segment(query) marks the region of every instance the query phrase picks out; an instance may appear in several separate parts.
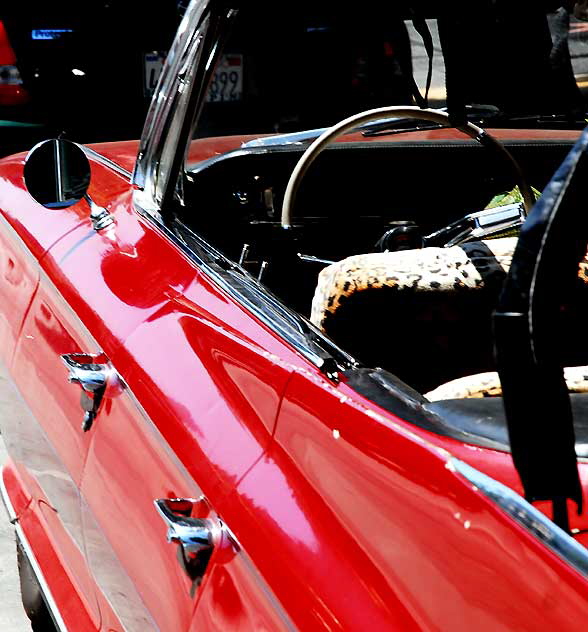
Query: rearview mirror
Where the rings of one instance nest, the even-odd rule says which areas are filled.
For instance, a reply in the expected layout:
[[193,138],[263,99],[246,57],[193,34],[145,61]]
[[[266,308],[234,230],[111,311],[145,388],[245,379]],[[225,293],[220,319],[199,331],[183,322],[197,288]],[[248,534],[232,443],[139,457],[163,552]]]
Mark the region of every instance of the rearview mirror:
[[77,203],[86,195],[90,180],[90,167],[88,159],[81,148],[73,142],[63,139],[54,139],[44,141],[38,144],[30,151],[25,160],[24,173],[24,181],[29,194],[40,204],[49,209],[63,209]]

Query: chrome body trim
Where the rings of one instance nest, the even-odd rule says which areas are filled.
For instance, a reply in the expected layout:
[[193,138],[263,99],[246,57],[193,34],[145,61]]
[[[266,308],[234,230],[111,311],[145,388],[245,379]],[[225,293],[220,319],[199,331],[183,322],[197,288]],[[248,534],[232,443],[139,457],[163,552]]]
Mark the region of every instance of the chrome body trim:
[[76,144],[82,149],[89,159],[91,159],[95,161],[120,175],[130,182],[132,178],[132,173],[122,167],[112,160],[104,156],[95,150],[84,145]]
[[68,629],[60,613],[47,582],[38,563],[25,534],[21,526],[16,521],[15,526],[16,534],[20,541],[23,550],[32,568],[42,593],[46,606],[57,629],[61,632],[67,632]]
[[[246,142],[241,145],[242,149],[280,146],[296,144],[302,144],[316,139],[329,129],[328,127],[324,127],[290,133],[266,136]],[[379,127],[393,124],[403,120],[409,121],[414,119],[402,117],[384,117],[378,121],[377,126]],[[356,130],[368,130],[374,127],[374,123],[365,123],[357,126]],[[441,108],[442,112],[447,109]]]
[[0,495],[10,518],[10,522],[14,525],[16,534],[21,544],[22,548],[30,563],[48,609],[56,627],[61,632],[69,631],[60,614],[53,596],[26,536],[16,517],[16,515],[2,477],[0,474]]
[[236,11],[215,5],[211,0],[192,0],[182,21],[165,63],[146,121],[132,182],[136,188],[133,194],[133,203],[137,211],[156,226],[164,236],[171,240],[228,293],[272,329],[292,344],[295,349],[320,369],[328,358],[330,366],[334,357],[343,370],[357,366],[357,362],[327,339],[310,322],[291,311],[258,282],[186,227],[190,240],[198,243],[196,250],[188,245],[185,239],[163,221],[163,215],[176,190],[176,180],[183,169],[193,129],[222,41],[221,27],[236,17]]
[[[165,61],[147,116],[141,138],[137,160],[131,182],[138,188],[135,196],[141,210],[159,220],[163,202],[172,183],[182,136],[186,136],[186,118],[189,116],[193,90],[199,91],[203,86],[196,85],[197,68],[199,57],[202,53],[202,43],[210,0],[192,0],[187,9]],[[184,139],[187,148],[188,138]]]
[[168,229],[166,225],[156,224],[158,228],[193,260],[203,272],[223,290],[287,342],[302,356],[322,371],[326,362],[334,360],[341,370],[355,369],[360,365],[354,358],[331,341],[307,319],[290,309],[274,296],[245,270],[232,261],[228,259],[185,225],[181,224],[182,231],[193,243],[189,245],[183,237]]
[[474,485],[474,489],[482,493],[491,500],[505,513],[552,552],[582,575],[588,578],[588,550],[581,545],[569,535],[523,498],[508,487],[459,460],[454,458],[447,464],[468,481]]
[[284,134],[280,134],[271,136],[266,136],[245,142],[241,144],[241,148],[245,149],[254,148],[281,146],[295,144],[301,144],[317,138],[329,128],[325,127]]

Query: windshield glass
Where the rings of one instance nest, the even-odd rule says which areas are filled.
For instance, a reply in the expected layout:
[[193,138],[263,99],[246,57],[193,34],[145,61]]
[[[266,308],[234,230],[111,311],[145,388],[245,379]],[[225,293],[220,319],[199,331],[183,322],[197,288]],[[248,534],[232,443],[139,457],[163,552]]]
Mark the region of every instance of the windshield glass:
[[218,63],[196,131],[195,137],[258,133],[285,133],[329,126],[351,114],[374,107],[411,104],[458,109],[468,106],[483,106],[481,111],[495,114],[497,126],[510,124],[514,118],[556,116],[565,120],[568,127],[581,126],[586,109],[585,91],[588,86],[587,44],[588,14],[581,6],[540,8],[539,3],[478,3],[474,11],[417,21],[380,6],[369,20],[358,20],[356,14],[306,9],[284,20],[280,9],[271,6],[241,9],[233,31]]

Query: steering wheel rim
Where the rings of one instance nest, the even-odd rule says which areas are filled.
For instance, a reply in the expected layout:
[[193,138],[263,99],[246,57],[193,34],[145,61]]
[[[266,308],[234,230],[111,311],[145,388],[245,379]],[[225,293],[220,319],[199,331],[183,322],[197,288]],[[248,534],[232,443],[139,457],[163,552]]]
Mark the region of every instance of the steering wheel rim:
[[301,182],[311,165],[327,146],[340,136],[364,124],[390,116],[422,119],[457,129],[477,141],[484,146],[493,148],[499,152],[508,163],[514,175],[523,199],[523,206],[527,214],[535,203],[535,198],[531,188],[527,182],[519,165],[503,144],[482,128],[470,122],[466,122],[463,126],[456,127],[451,123],[449,115],[445,112],[440,110],[419,108],[415,106],[388,106],[369,110],[356,114],[341,121],[327,130],[310,145],[299,159],[290,176],[286,189],[282,206],[281,219],[281,226],[285,229],[292,229],[292,209]]

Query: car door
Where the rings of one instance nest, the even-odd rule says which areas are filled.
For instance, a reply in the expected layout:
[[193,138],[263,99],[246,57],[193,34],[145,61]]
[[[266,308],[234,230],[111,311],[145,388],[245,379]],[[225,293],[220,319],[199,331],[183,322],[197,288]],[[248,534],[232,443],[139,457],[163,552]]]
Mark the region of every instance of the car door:
[[[176,521],[212,519],[227,512],[223,500],[267,448],[290,368],[277,362],[271,334],[257,323],[252,328],[250,316],[221,292],[199,278],[198,268],[181,249],[132,209],[130,184],[119,174],[105,174],[103,167],[92,163],[94,182],[117,200],[109,205],[115,221],[110,230],[94,231],[88,219],[56,243],[43,262],[42,281],[25,323],[15,359],[14,375],[26,394],[51,461],[33,469],[38,500],[24,528],[35,526],[34,553],[42,557],[44,548],[59,556],[64,586],[69,583],[70,605],[58,601],[66,623],[75,629],[188,630],[196,603],[205,588],[180,547],[166,540]],[[103,374],[105,387],[91,423],[84,423],[88,404],[82,388],[88,373]],[[183,505],[166,513],[154,503],[183,498]],[[233,545],[219,547],[230,552]]]
[[[197,601],[208,588],[206,568],[195,569],[185,562],[188,552],[181,543],[167,542],[179,522],[185,518],[204,519],[216,534],[210,563],[215,565],[227,563],[238,551],[228,532],[220,528],[221,522],[230,528],[232,517],[225,500],[252,465],[262,456],[270,441],[281,398],[289,376],[288,367],[280,365],[259,343],[241,332],[247,331],[248,315],[204,279],[196,279],[145,323],[137,327],[111,359],[120,381],[120,393],[108,396],[92,430],[92,442],[82,481],[82,494],[87,507],[85,525],[89,562],[97,584],[113,607],[114,622],[103,622],[115,630],[121,624],[127,629],[188,630]],[[171,513],[166,516],[155,506],[155,501],[171,502]],[[173,499],[181,499],[185,509],[175,512]],[[134,596],[130,608],[129,590]]]
[[[11,399],[10,413],[2,418],[2,432],[11,460],[4,472],[3,483],[18,520],[19,538],[27,540],[28,553],[35,558],[43,575],[49,583],[47,599],[62,603],[65,618],[75,615],[79,630],[98,628],[100,620],[89,573],[84,559],[76,481],[80,479],[87,443],[64,430],[63,417],[67,409],[75,410],[76,424],[79,419],[79,393],[71,408],[63,388],[53,388],[63,365],[50,349],[63,345],[71,352],[80,346],[91,348],[90,342],[79,329],[45,274],[40,272],[52,246],[82,221],[78,207],[67,213],[46,211],[22,190],[22,159],[12,157],[3,160],[4,187],[0,199],[0,267],[2,278],[0,298],[4,307],[0,327],[0,355],[17,389],[10,390],[7,385],[5,396]],[[57,452],[51,444],[52,438],[64,439]]]
[[68,583],[72,599],[63,598],[63,605],[74,600],[78,602],[69,612],[73,620],[81,621],[80,629],[97,629],[100,624],[99,609],[96,602],[92,578],[86,563],[81,518],[79,488],[91,437],[82,430],[83,411],[80,404],[81,388],[68,382],[68,372],[61,355],[83,353],[98,354],[100,349],[75,313],[62,297],[58,289],[48,275],[43,274],[34,299],[26,317],[15,353],[12,374],[32,414],[30,427],[19,427],[20,445],[34,446],[33,450],[29,449],[24,459],[29,477],[28,484],[36,501],[20,518],[20,524],[27,536],[35,556],[43,558],[44,553],[51,550],[62,559],[58,569],[50,561],[43,570],[49,581],[57,584]]

